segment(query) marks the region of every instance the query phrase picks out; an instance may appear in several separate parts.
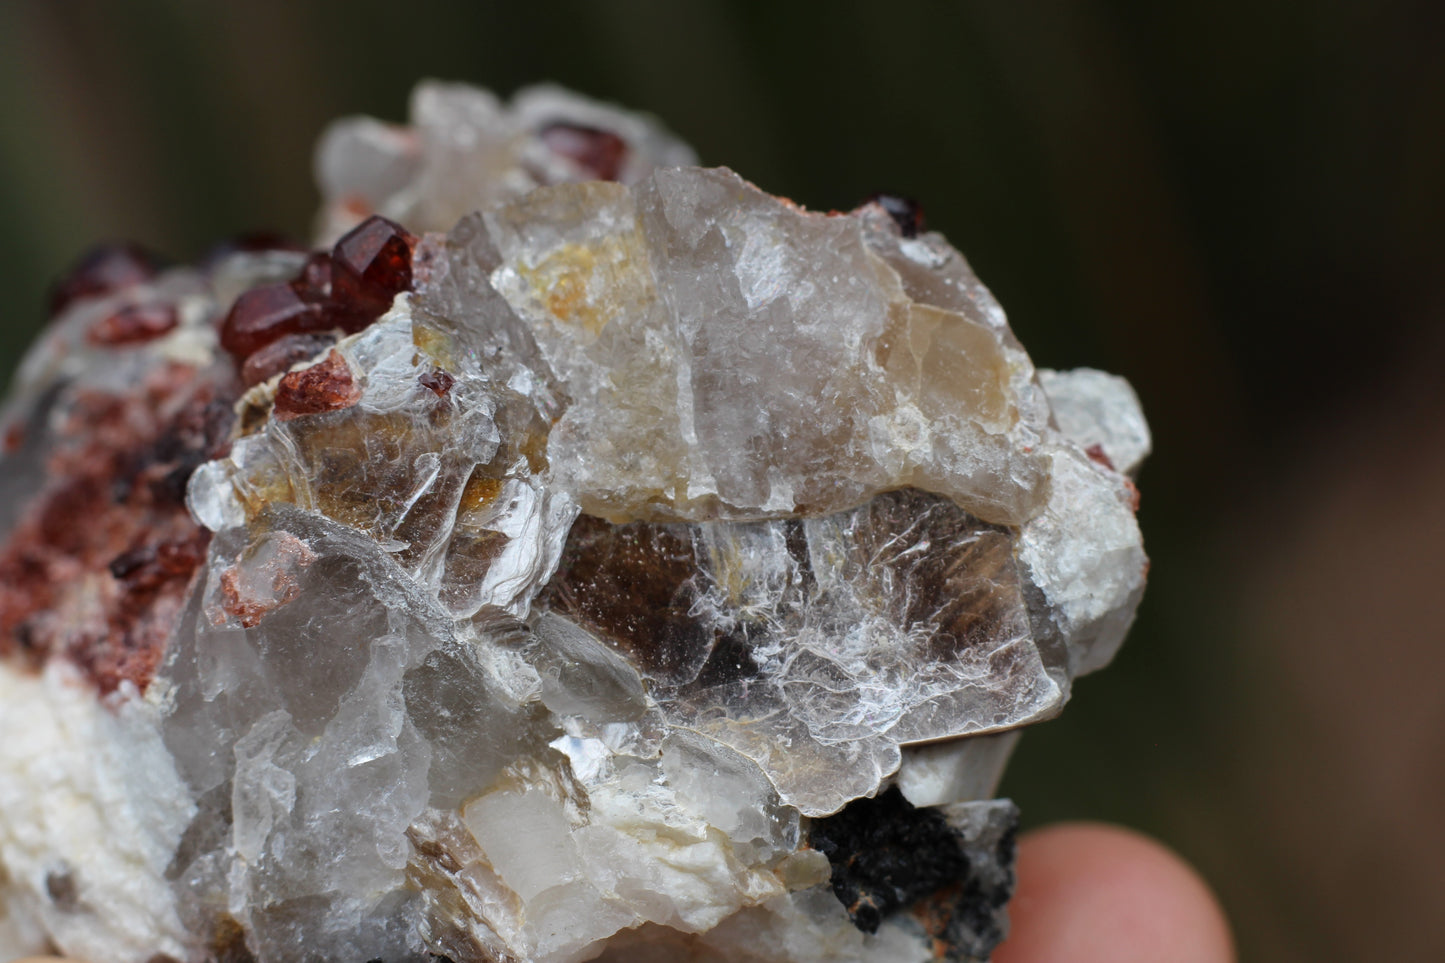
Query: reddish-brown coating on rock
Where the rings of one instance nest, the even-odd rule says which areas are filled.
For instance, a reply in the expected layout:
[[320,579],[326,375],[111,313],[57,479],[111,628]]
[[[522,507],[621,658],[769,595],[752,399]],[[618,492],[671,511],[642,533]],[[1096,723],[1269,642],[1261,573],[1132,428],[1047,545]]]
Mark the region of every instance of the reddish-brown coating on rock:
[[86,340],[92,345],[110,347],[126,347],[145,343],[163,336],[176,328],[179,322],[179,317],[176,307],[171,304],[154,303],[126,305],[97,322],[87,331]]
[[156,256],[137,245],[129,243],[115,243],[96,246],[86,252],[64,277],[51,288],[49,309],[51,317],[57,316],[73,303],[81,298],[100,297],[148,281],[158,273],[161,263]]
[[286,421],[297,417],[343,409],[353,405],[361,398],[361,390],[346,359],[333,348],[324,359],[309,367],[288,373],[279,382],[274,401],[273,413],[277,421]]
[[[1085,448],[1085,454],[1094,462],[1112,471],[1118,472],[1112,460],[1107,454],[1101,444],[1095,444]],[[1134,481],[1126,476],[1123,480],[1128,497],[1131,510],[1137,514],[1141,501],[1140,492]]]
[[212,621],[219,625],[227,617],[235,619],[245,628],[255,627],[269,613],[294,601],[300,592],[299,572],[313,562],[316,556],[306,544],[294,536],[284,532],[267,542],[262,557],[242,558],[222,572],[219,579],[220,613],[212,613]]
[[237,386],[215,372],[169,363],[152,370],[134,390],[121,394],[77,387],[63,403],[49,443],[48,482],[23,511],[13,531],[0,547],[0,657],[23,653],[37,666],[53,655],[66,655],[86,672],[104,693],[130,682],[143,689],[153,677],[211,536],[192,521],[184,505],[185,485],[195,468],[226,450]]
[[540,131],[538,136],[552,152],[570,160],[593,179],[613,181],[618,180],[630,151],[625,140],[615,133],[592,127],[566,123],[553,123]]

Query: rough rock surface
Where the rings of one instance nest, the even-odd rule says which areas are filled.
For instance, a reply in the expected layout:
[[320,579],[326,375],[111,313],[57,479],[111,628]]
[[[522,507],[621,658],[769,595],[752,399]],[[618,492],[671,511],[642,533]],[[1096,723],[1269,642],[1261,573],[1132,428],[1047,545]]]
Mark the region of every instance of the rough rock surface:
[[525,91],[506,106],[482,90],[423,84],[408,128],[350,119],[328,130],[319,150],[322,250],[237,250],[198,269],[161,270],[133,248],[97,252],[57,292],[54,323],[26,360],[5,411],[0,513],[0,958],[52,947],[100,963],[290,961],[983,961],[1006,932],[1015,808],[991,797],[1019,727],[1059,712],[1077,675],[1108,663],[1132,620],[1146,573],[1131,475],[1149,448],[1148,431],[1128,385],[1100,372],[1038,372],[961,256],[890,197],[845,214],[812,214],[721,169],[694,168],[689,150],[651,121],[550,89]]

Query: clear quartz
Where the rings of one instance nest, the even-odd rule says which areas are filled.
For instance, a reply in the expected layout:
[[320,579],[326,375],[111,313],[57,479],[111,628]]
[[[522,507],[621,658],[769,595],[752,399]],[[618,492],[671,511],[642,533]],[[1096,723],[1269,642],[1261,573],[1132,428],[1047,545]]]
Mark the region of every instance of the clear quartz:
[[[375,323],[298,365],[342,372],[356,389],[333,409],[291,417],[274,411],[280,374],[241,396],[229,448],[191,472],[186,505],[211,537],[151,683],[112,693],[106,717],[55,662],[38,678],[16,660],[0,662],[0,727],[18,732],[43,705],[49,772],[13,739],[0,748],[0,786],[25,785],[35,798],[0,808],[0,934],[98,959],[346,959],[508,961],[983,961],[1004,931],[1015,809],[990,797],[1020,727],[1059,712],[1075,677],[1109,662],[1134,616],[1146,573],[1132,478],[1149,447],[1148,427],[1126,382],[1098,371],[1036,372],[991,295],[939,234],[906,235],[879,204],[823,216],[767,194],[726,169],[693,168],[692,152],[651,120],[547,87],[524,90],[509,102],[459,84],[418,87],[408,127],[355,118],[332,125],[318,149],[324,243],[376,212],[417,231],[413,286]],[[27,432],[4,462],[5,532],[26,524],[22,495],[45,482],[79,387],[119,396],[168,364],[229,378],[213,326],[239,292],[295,275],[299,254],[235,254],[206,273],[177,269],[141,286],[139,296],[179,307],[182,324],[159,342],[117,355],[83,339],[120,297],[77,302],[29,355],[3,417]],[[61,911],[45,876],[64,864],[85,901]],[[84,813],[87,828],[47,834],[47,809]],[[147,821],[136,786],[167,785],[167,804]],[[90,580],[68,590],[74,611],[107,586]],[[114,882],[120,864],[142,867],[133,893]],[[854,866],[888,865],[889,893]],[[929,877],[936,856],[954,877]]]

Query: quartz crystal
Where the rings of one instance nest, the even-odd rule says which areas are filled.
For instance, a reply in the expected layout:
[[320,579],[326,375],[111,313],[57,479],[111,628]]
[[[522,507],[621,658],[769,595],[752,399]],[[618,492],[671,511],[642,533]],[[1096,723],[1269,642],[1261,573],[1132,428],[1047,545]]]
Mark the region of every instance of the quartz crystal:
[[166,268],[133,247],[97,251],[55,289],[53,323],[25,360],[4,413],[0,549],[0,958],[51,948],[101,963],[729,961],[733,963],[984,961],[1005,933],[1017,810],[992,794],[1019,727],[1058,713],[1076,676],[1108,663],[1131,622],[1146,576],[1131,476],[1150,447],[1147,428],[1128,384],[1098,371],[1036,371],[992,297],[911,201],[879,195],[850,213],[813,214],[720,168],[706,169],[655,121],[543,87],[503,102],[481,90],[429,82],[416,90],[409,127],[346,119],[324,134],[316,161],[324,199],[315,252],[257,240],[224,248],[198,268]]

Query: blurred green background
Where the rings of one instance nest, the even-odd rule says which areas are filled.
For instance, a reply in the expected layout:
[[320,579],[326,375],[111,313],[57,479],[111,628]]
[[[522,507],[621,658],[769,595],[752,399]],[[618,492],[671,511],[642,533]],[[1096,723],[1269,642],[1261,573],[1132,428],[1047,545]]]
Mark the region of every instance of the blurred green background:
[[344,2],[0,2],[0,368],[7,374],[42,323],[45,287],[93,240],[128,237],[182,261],[235,233],[269,226],[304,237],[315,207],[309,149],[329,118],[360,111],[400,121],[411,84],[424,75],[472,81],[504,92],[543,79],[658,114],[711,164],[729,164],[762,187],[820,209],[847,208],[879,189],[908,194],[973,262],[1041,366],[1099,366],[1127,375],[1141,392],[1157,441],[1140,483],[1153,580],[1132,638],[1111,670],[1081,683],[1065,716],[1026,735],[1005,784],[1033,824],[1070,817],[1115,820],[1154,833],[1196,863],[1224,898],[1246,960],[1445,960],[1445,637],[1445,508],[1445,230],[1445,3],[1398,0],[1293,0],[806,3],[640,2],[518,4],[354,1]]

